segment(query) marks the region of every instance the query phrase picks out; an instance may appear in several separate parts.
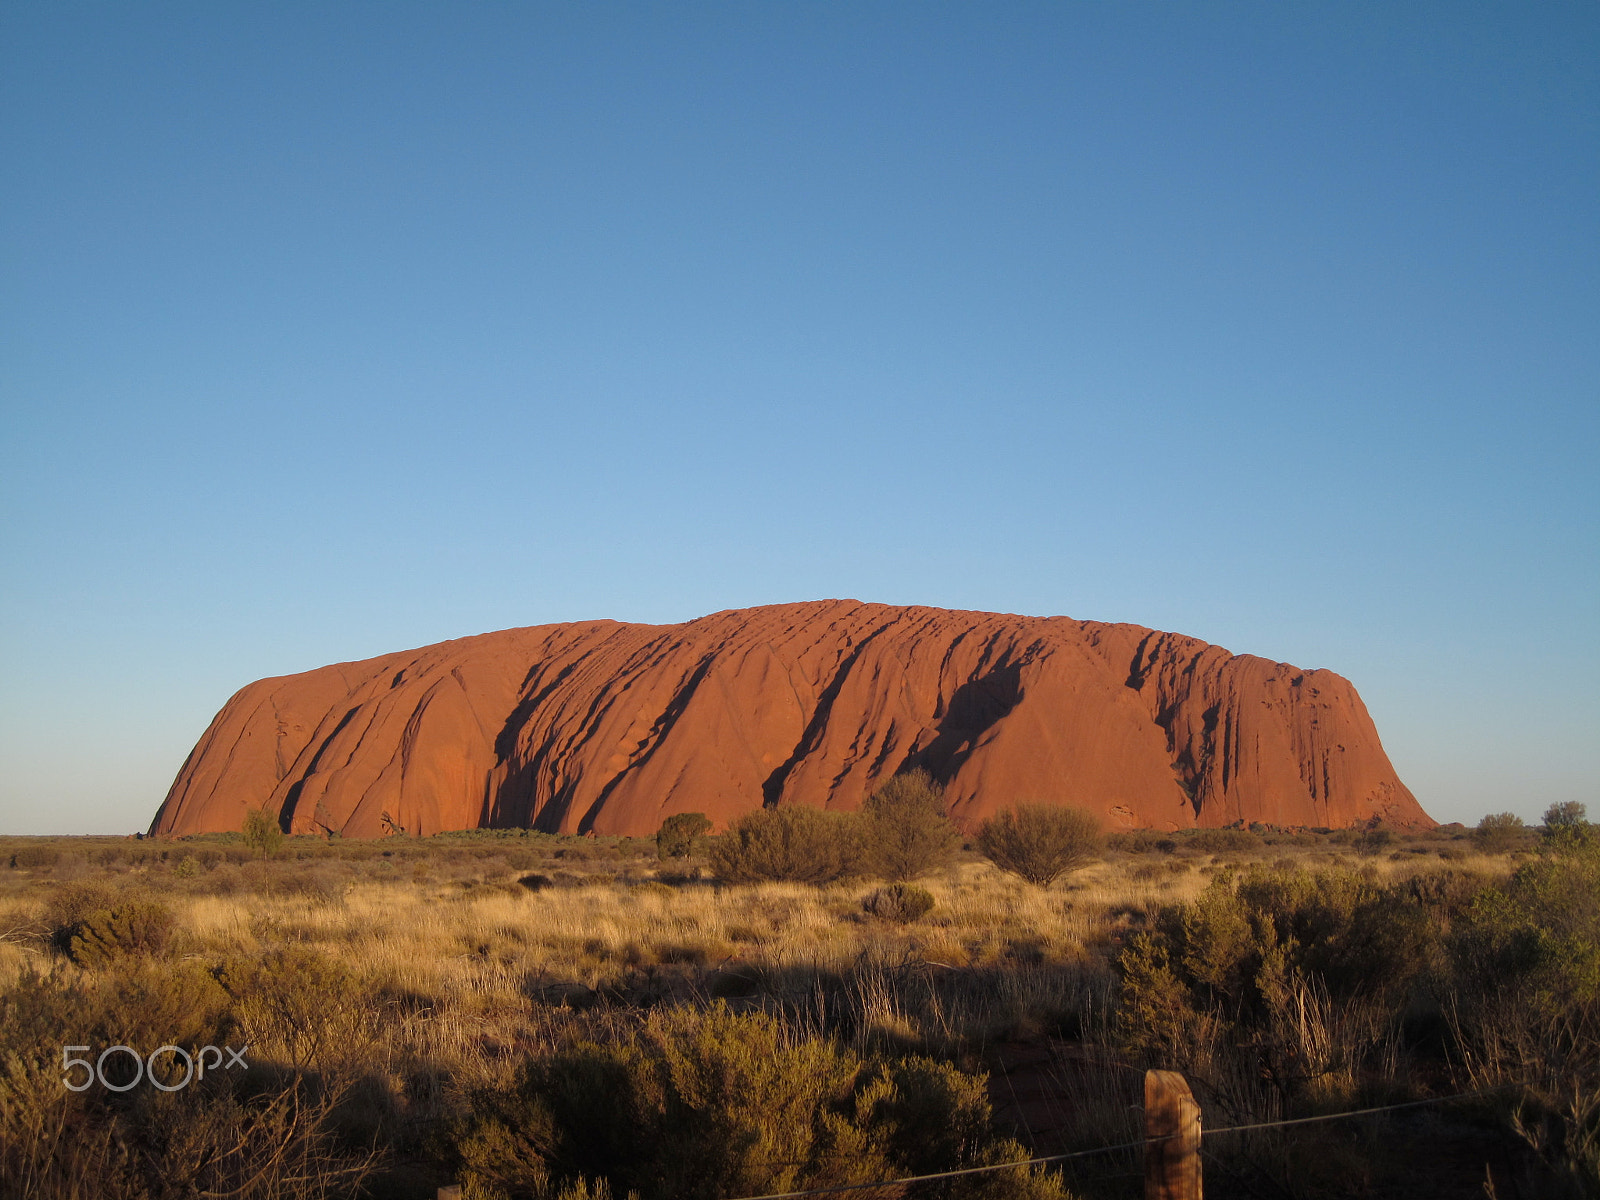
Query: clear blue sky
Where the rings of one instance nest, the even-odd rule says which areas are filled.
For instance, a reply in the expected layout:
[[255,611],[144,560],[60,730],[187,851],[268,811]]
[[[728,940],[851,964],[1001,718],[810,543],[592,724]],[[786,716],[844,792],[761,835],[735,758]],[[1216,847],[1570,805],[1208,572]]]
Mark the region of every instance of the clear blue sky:
[[0,833],[143,829],[214,710],[249,680],[504,627],[598,616],[666,623],[743,605],[835,597],[1136,622],[1352,678],[1403,778],[1441,821],[1597,799],[1600,709],[1600,5],[1572,4],[476,4],[4,3],[0,26]]

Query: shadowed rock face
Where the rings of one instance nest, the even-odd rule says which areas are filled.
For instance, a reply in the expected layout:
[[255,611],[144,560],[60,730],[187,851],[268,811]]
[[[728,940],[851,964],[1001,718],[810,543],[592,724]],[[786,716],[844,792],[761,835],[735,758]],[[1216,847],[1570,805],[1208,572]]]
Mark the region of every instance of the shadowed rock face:
[[1366,710],[1349,681],[1326,670],[1305,671],[1142,627],[837,600],[726,611],[678,625],[654,626],[598,621],[507,630],[251,684],[228,701],[189,757],[151,827],[157,834],[237,830],[247,809],[266,805],[293,833],[335,829],[347,837],[490,826],[642,836],[673,812],[703,811],[720,827],[764,803],[855,809],[873,787],[899,770],[922,765],[945,783],[951,815],[964,827],[1019,801],[1091,808],[1114,827],[1172,829],[1250,821],[1338,828],[1378,817],[1402,828],[1432,825],[1390,765]]

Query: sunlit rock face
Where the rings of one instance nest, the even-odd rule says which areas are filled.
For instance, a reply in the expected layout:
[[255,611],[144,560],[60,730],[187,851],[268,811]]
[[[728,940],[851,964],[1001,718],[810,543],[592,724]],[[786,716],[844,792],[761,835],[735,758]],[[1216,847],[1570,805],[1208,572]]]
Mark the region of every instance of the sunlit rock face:
[[237,830],[247,809],[265,806],[292,832],[336,831],[348,837],[523,825],[553,831],[648,836],[672,812],[703,811],[720,827],[762,805],[791,804],[854,810],[877,784],[900,770],[923,766],[945,785],[950,815],[964,827],[1019,801],[1091,808],[1112,828],[1174,829],[1245,822],[1338,827],[1379,819],[1404,829],[1433,825],[1394,771],[1354,686],[1329,670],[1303,670],[1138,626],[830,600],[726,611],[674,626],[596,621],[512,629],[250,684],[224,706],[183,766],[151,828],[157,834]]

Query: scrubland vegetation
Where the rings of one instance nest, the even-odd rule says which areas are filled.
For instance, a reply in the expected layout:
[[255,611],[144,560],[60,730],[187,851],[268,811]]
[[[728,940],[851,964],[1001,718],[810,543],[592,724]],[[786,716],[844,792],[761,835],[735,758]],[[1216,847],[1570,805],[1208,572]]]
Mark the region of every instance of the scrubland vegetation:
[[[1223,830],[1098,836],[1045,887],[996,866],[1031,817],[1024,810],[966,844],[930,819],[925,781],[911,780],[855,818],[762,812],[720,837],[680,820],[655,841],[489,832],[375,842],[214,835],[177,840],[0,839],[0,1194],[51,1197],[420,1196],[457,1181],[468,1197],[734,1197],[869,1181],[1137,1142],[1142,1072],[1149,1065],[1183,1070],[1215,1130],[1470,1093],[1468,1098],[1365,1117],[1207,1137],[1210,1193],[1269,1197],[1485,1195],[1596,1195],[1600,1179],[1600,839],[1575,806],[1553,812],[1542,830],[1499,819],[1411,838],[1387,831]],[[1140,1196],[1139,1151],[1123,1150],[1056,1164],[841,1195],[1027,1198]],[[174,1054],[128,1091],[64,1086],[63,1047],[154,1049],[245,1046],[248,1064],[188,1080]],[[133,1079],[131,1055],[112,1055],[102,1073],[116,1086]]]

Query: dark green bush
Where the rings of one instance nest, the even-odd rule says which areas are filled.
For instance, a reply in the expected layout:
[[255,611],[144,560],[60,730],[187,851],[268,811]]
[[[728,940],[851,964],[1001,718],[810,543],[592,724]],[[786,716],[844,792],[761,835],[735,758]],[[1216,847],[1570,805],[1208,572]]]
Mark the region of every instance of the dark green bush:
[[1518,991],[1529,1004],[1553,1016],[1580,1006],[1600,1004],[1600,848],[1584,847],[1573,853],[1552,855],[1523,865],[1504,885],[1486,888],[1478,895],[1458,929],[1454,947],[1464,982],[1478,981],[1475,989],[1504,988]]
[[225,1196],[240,1200],[325,1200],[369,1193],[358,1190],[380,1161],[378,1152],[346,1144],[337,1131],[343,1089],[310,1087],[292,1079],[269,1089],[252,1089],[223,1073],[214,1073],[171,1094],[140,1086],[121,1106],[63,1090],[58,1065],[39,1072],[16,1060],[0,1066],[0,1089],[10,1101],[0,1109],[0,1191],[7,1195],[104,1200],[177,1200],[181,1197]]
[[1100,847],[1102,840],[1099,821],[1090,813],[1077,809],[1038,805],[1023,805],[1002,812],[980,824],[976,839],[979,850],[998,867],[1040,886],[1046,886],[1058,877],[1086,863]]
[[697,845],[712,828],[712,822],[701,812],[686,812],[668,816],[662,823],[656,836],[656,845],[659,858],[663,859],[688,857],[697,849]]
[[1472,840],[1476,848],[1484,853],[1506,853],[1523,847],[1528,839],[1528,832],[1521,817],[1509,812],[1485,815],[1472,832]]
[[1559,852],[1577,851],[1596,843],[1596,829],[1587,819],[1586,806],[1582,803],[1570,801],[1551,805],[1545,814],[1541,840],[1546,848]]
[[1580,838],[1521,867],[1505,884],[1484,888],[1456,926],[1452,945],[1455,973],[1451,1012],[1458,1039],[1467,1050],[1474,1083],[1480,1086],[1514,1085],[1511,1123],[1529,1144],[1565,1175],[1575,1194],[1600,1196],[1600,843]]
[[[255,1071],[212,1071],[170,1094],[142,1085],[120,1097],[97,1087],[75,1093],[62,1086],[61,1047],[127,1045],[147,1052],[159,1046],[240,1045],[225,993],[198,964],[121,959],[116,971],[85,975],[26,971],[14,985],[0,989],[0,1195],[135,1200],[227,1195],[243,1200],[296,1200],[352,1194],[373,1165],[370,1151],[340,1147],[333,1126],[339,1095],[336,1089],[255,1078]],[[128,1057],[120,1054],[105,1067],[111,1082],[133,1081]],[[174,1058],[158,1058],[156,1068],[174,1086],[185,1074]]]
[[91,880],[72,881],[59,887],[50,893],[45,906],[44,921],[59,949],[65,952],[74,926],[92,913],[112,907],[120,901],[131,898],[126,892],[120,891],[106,880]]
[[87,1043],[97,1046],[128,1044],[146,1051],[169,1042],[187,1047],[221,1043],[236,1033],[227,995],[201,963],[160,961],[131,957],[117,960],[116,970],[81,973],[24,971],[16,984],[0,991],[0,1060],[10,1051],[39,1062],[43,1046],[46,1066],[55,1065],[58,1090],[62,1045]]
[[1148,829],[1138,829],[1110,835],[1107,840],[1107,848],[1127,853],[1138,854],[1153,853],[1170,854],[1176,851],[1178,843],[1172,834]]
[[71,924],[58,929],[55,940],[78,965],[90,967],[104,966],[120,956],[137,954],[158,955],[166,949],[173,930],[174,918],[167,906],[151,900],[130,899],[111,908],[98,910]]
[[[525,1065],[511,1089],[481,1092],[451,1138],[464,1185],[481,1198],[552,1198],[581,1179],[605,1180],[615,1195],[634,1189],[646,1200],[697,1200],[851,1184],[921,1172],[1021,1159],[1022,1147],[995,1135],[983,1080],[930,1060],[867,1061],[829,1041],[795,1038],[767,1014],[736,1015],[720,1004],[708,1011],[655,1010],[636,1031],[610,1043],[587,1042]],[[1052,1178],[1019,1170],[955,1181],[950,1197],[1062,1197]]]
[[1197,851],[1212,854],[1240,851],[1257,851],[1264,845],[1260,836],[1248,830],[1239,828],[1214,828],[1196,830],[1186,838],[1186,844]]
[[1381,886],[1356,873],[1334,871],[1317,875],[1291,870],[1247,872],[1236,890],[1240,903],[1254,915],[1257,926],[1281,948],[1289,967],[1316,976],[1333,996],[1378,995],[1403,996],[1411,982],[1427,967],[1437,935],[1408,885]]
[[1393,831],[1382,828],[1373,828],[1362,832],[1355,838],[1354,845],[1359,853],[1366,855],[1376,855],[1396,842],[1396,836]]
[[1187,1057],[1179,1052],[1191,1043],[1200,1019],[1190,980],[1183,977],[1174,965],[1170,938],[1153,932],[1142,932],[1131,937],[1118,954],[1119,989],[1116,1010],[1117,1028],[1122,1050],[1144,1060],[1168,1066],[1187,1066]]
[[1442,869],[1413,876],[1391,890],[1408,897],[1444,926],[1463,915],[1489,882],[1486,876],[1457,869]]
[[880,878],[901,883],[949,865],[962,847],[961,833],[945,815],[943,793],[926,771],[918,769],[892,778],[869,795],[863,805],[866,870]]
[[245,815],[242,828],[244,843],[263,859],[274,857],[283,847],[284,835],[275,816],[270,815],[263,809],[253,809]]
[[366,1010],[356,980],[338,960],[309,947],[285,946],[271,949],[258,958],[241,959],[224,964],[215,975],[231,998],[233,1010],[250,1043],[261,1055],[295,1068],[325,1069],[360,1060],[362,1049],[372,1040],[372,1014]]
[[1117,1022],[1127,1048],[1150,1059],[1183,1063],[1192,1052],[1203,1026],[1241,1044],[1249,1043],[1300,1064],[1280,1077],[1287,1087],[1306,1076],[1305,1048],[1293,1042],[1303,1034],[1303,1006],[1309,994],[1330,1013],[1342,1005],[1384,1012],[1397,1020],[1415,986],[1440,955],[1442,922],[1429,914],[1464,906],[1469,888],[1453,890],[1444,881],[1383,887],[1353,871],[1317,873],[1256,868],[1242,876],[1220,875],[1195,902],[1161,912],[1152,931],[1132,939],[1119,956],[1120,994]]
[[750,812],[710,844],[709,859],[712,872],[724,882],[786,881],[821,884],[859,873],[862,859],[861,819],[857,815],[828,812],[801,806],[783,806]]

